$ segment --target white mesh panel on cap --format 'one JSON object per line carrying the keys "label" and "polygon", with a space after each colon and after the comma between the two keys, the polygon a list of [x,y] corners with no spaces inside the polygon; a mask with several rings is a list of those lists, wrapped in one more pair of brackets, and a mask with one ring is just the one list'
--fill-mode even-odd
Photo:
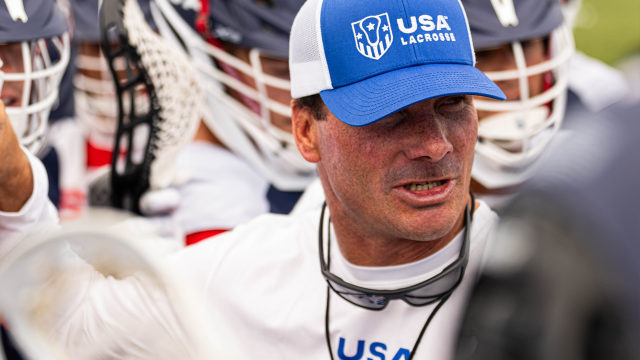
{"label": "white mesh panel on cap", "polygon": [[292,27],[290,41],[290,57],[291,91],[293,98],[299,98],[305,96],[316,94],[324,90],[332,89],[331,81],[325,56],[320,27],[320,17],[323,0],[309,0],[304,4],[294,20]]}

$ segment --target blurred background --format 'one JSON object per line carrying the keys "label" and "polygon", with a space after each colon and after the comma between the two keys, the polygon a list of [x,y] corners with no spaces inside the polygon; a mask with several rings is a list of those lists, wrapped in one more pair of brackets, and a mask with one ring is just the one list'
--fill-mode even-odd
{"label": "blurred background", "polygon": [[[569,106],[564,125],[570,123],[571,138],[552,150],[553,154],[537,176],[530,180],[517,197],[501,214],[501,223],[489,248],[485,270],[471,299],[458,342],[456,360],[615,360],[640,359],[640,246],[640,192],[637,185],[640,181],[640,34],[640,0],[582,0],[582,7],[576,18],[574,32],[577,50],[623,71],[633,94],[628,99],[594,112]],[[607,73],[586,86],[596,94],[590,101],[615,93],[616,88],[605,84],[615,73]],[[596,69],[584,69],[579,78],[592,76]]]}
{"label": "blurred background", "polygon": [[640,55],[640,1],[636,0],[583,0],[582,8],[577,19],[575,30],[575,37],[577,49],[610,65],[617,65],[628,57]]}
{"label": "blurred background", "polygon": [[582,6],[575,25],[574,33],[577,49],[587,55],[598,59],[625,72],[629,84],[633,93],[633,98],[640,99],[640,0],[582,0]]}

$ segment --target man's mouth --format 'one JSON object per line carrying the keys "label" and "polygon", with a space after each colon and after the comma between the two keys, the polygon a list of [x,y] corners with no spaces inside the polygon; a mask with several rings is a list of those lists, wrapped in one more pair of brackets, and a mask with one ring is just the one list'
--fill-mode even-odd
{"label": "man's mouth", "polygon": [[423,182],[417,183],[413,183],[405,185],[404,186],[405,189],[411,191],[431,190],[432,189],[440,186],[444,184],[446,182],[442,180],[440,181]]}

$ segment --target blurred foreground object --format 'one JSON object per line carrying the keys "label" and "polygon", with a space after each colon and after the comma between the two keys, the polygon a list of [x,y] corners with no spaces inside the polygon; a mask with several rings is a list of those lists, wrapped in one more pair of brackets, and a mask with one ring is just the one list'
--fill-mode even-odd
{"label": "blurred foreground object", "polygon": [[640,336],[640,242],[640,205],[640,191],[638,187],[640,176],[640,146],[637,137],[640,132],[640,123],[637,117],[640,105],[627,108],[613,108],[594,116],[586,112],[578,114],[582,123],[573,138],[557,150],[549,163],[506,211],[487,259],[486,269],[470,303],[458,346],[457,359],[563,359],[640,359],[638,340]]}
{"label": "blurred foreground object", "polygon": [[[217,336],[209,325],[215,322],[193,291],[179,271],[166,262],[160,263],[154,253],[144,245],[154,235],[128,232],[121,224],[132,218],[129,214],[112,210],[95,210],[86,217],[49,234],[28,237],[0,259],[0,311],[15,343],[26,359],[205,359],[232,358],[219,352],[214,356],[213,349],[232,343],[224,336]],[[103,323],[90,318],[91,311],[98,311],[119,324],[117,331]],[[83,316],[88,323],[82,329],[66,326],[67,317]]]}

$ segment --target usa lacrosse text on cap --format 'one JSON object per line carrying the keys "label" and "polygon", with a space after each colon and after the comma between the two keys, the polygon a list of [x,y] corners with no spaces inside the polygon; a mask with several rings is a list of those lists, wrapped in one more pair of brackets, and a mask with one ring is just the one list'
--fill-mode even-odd
{"label": "usa lacrosse text on cap", "polygon": [[501,100],[507,99],[502,91],[480,71],[474,67],[475,57],[466,15],[459,0],[378,0],[364,1],[342,0],[308,0],[298,14],[292,26],[290,46],[290,65],[293,99],[319,93],[330,111],[342,121],[353,126],[365,126],[412,105],[429,99],[452,95],[480,95]]}

